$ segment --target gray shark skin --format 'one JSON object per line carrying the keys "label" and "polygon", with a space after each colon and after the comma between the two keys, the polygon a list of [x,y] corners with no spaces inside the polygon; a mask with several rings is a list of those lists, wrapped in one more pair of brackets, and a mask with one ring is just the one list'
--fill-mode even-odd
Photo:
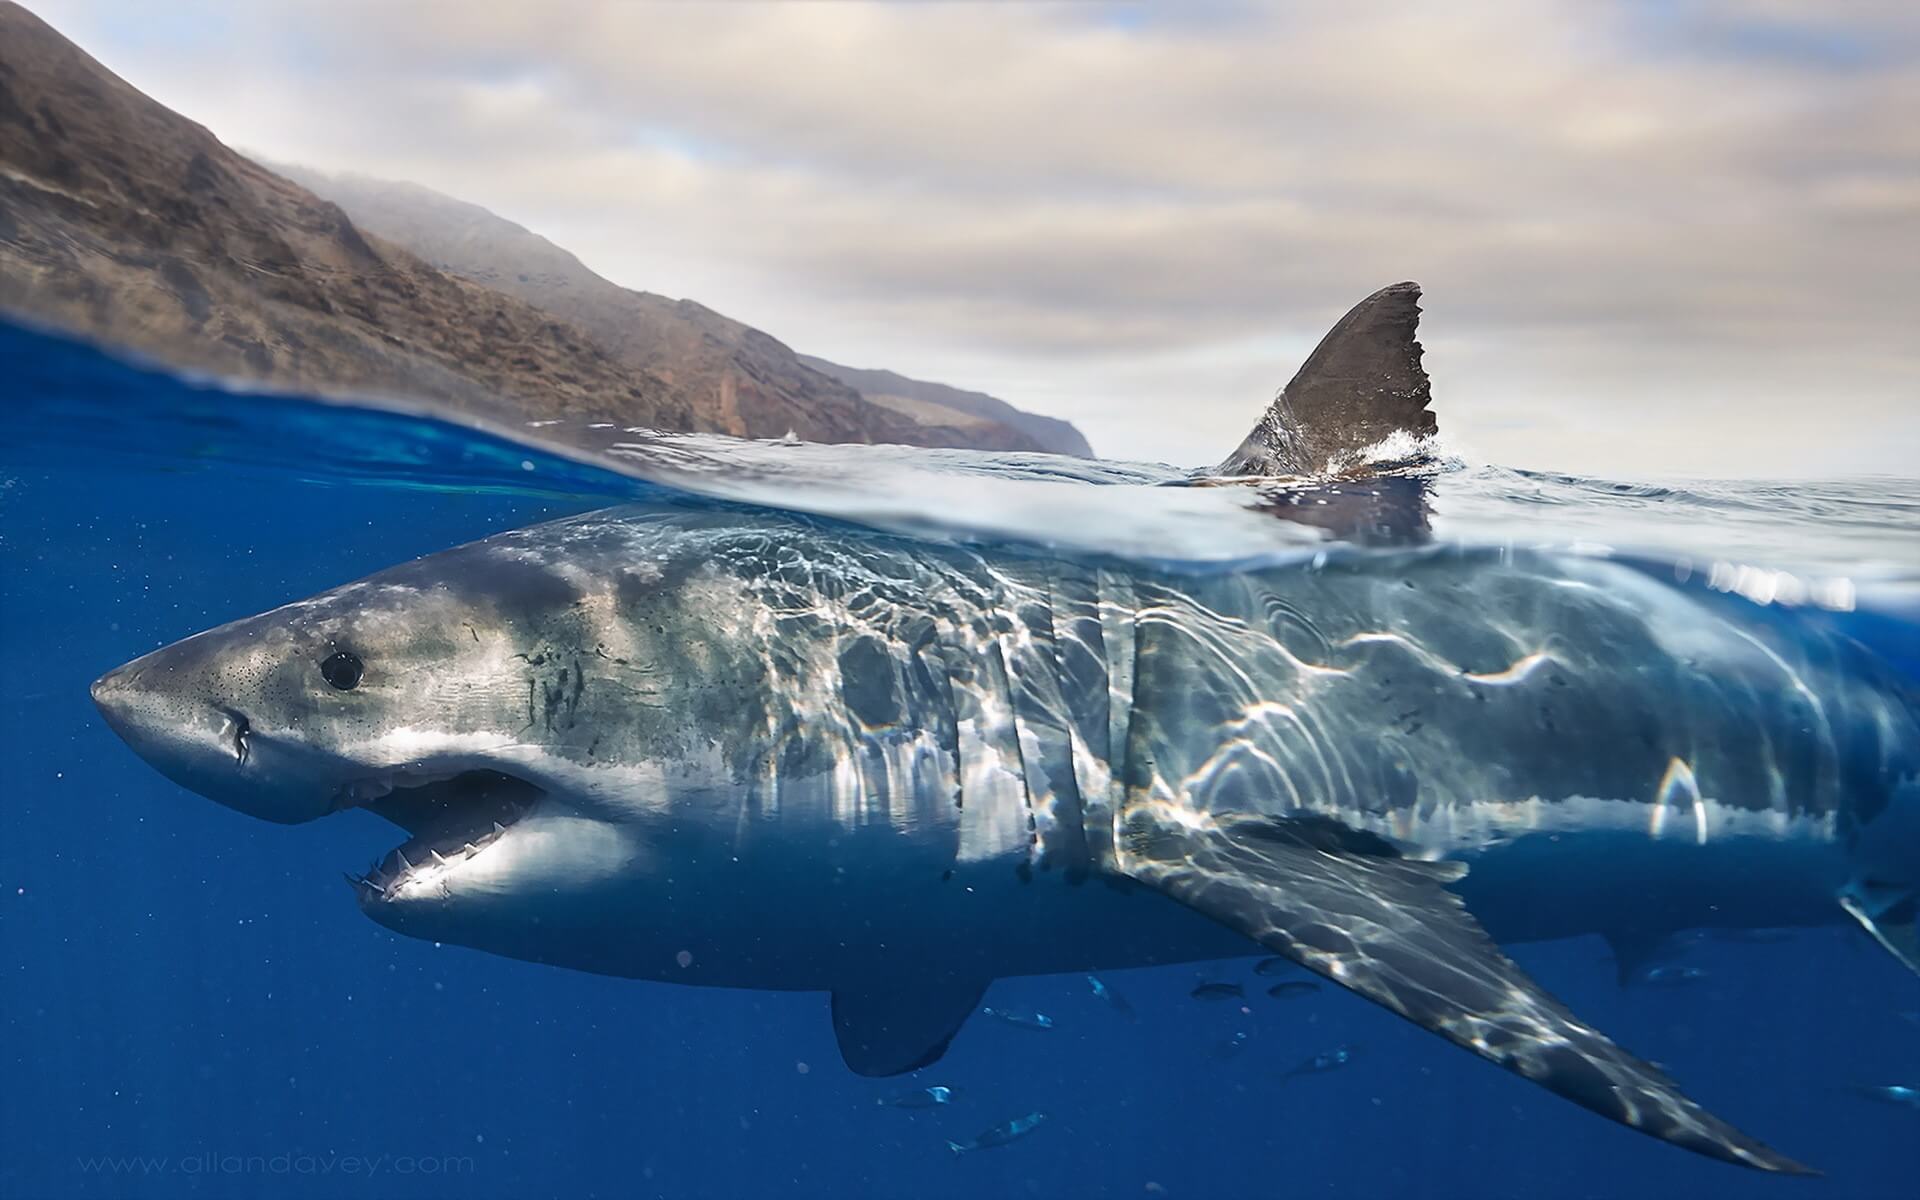
{"label": "gray shark skin", "polygon": [[1436,418],[1427,410],[1431,385],[1422,362],[1423,349],[1416,339],[1421,288],[1410,280],[1381,289],[1350,310],[1325,336],[1239,447],[1213,470],[1221,476],[1306,474],[1334,467],[1398,432],[1422,437],[1437,432]]}
{"label": "gray shark skin", "polygon": [[1763,1170],[1806,1170],[1704,1111],[1660,1072],[1583,1023],[1503,955],[1495,940],[1822,923],[1848,913],[1912,966],[1920,857],[1920,701],[1863,649],[1785,611],[1667,584],[1625,562],[1497,549],[1340,546],[1295,564],[1211,575],[919,541],[791,514],[654,506],[615,508],[496,535],[180,641],[103,675],[93,694],[112,729],[168,779],[244,813],[291,824],[365,806],[407,830],[408,840],[350,886],[366,915],[397,932],[575,970],[700,985],[828,992],[840,1050],[857,1072],[889,1075],[935,1062],[995,977],[1208,960],[1266,948],[1612,1120],[1711,1157]]}
{"label": "gray shark skin", "polygon": [[[1768,927],[1831,920],[1851,883],[1904,889],[1920,881],[1920,716],[1859,648],[1717,595],[1679,592],[1619,562],[1454,548],[1332,552],[1315,564],[1198,578],[919,543],[787,515],[627,507],[501,534],[164,647],[101,678],[94,695],[117,733],[180,785],[270,821],[298,822],[364,804],[414,835],[354,889],[366,914],[398,932],[585,971],[694,984],[831,991],[843,1048],[859,1070],[902,1071],[934,1059],[992,977],[1181,962],[1250,951],[1255,940],[1603,1113],[1721,1158],[1782,1169],[1792,1165],[1695,1108],[1657,1074],[1580,1024],[1496,951],[1473,917],[1502,938],[1552,938],[1654,920]],[[348,652],[364,665],[351,689],[330,684],[320,664]]]}

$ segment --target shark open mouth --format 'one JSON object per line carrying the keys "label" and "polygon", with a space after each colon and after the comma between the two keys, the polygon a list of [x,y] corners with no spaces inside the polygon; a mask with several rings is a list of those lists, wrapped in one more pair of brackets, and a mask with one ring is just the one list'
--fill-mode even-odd
{"label": "shark open mouth", "polygon": [[450,869],[484,851],[534,808],[543,793],[540,788],[520,778],[483,768],[405,786],[371,785],[348,790],[354,796],[338,807],[365,807],[408,831],[413,836],[372,865],[363,875],[346,875],[362,902],[391,899],[402,884],[425,873]]}

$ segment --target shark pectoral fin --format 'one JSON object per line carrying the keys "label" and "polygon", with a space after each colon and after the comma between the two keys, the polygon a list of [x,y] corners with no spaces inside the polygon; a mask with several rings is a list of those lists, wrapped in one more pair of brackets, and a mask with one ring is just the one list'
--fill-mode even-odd
{"label": "shark pectoral fin", "polygon": [[1920,893],[1908,886],[1879,883],[1871,880],[1855,880],[1842,889],[1839,898],[1842,907],[1884,948],[1910,970],[1920,975],[1920,930],[1916,930],[1916,919],[1920,917]]}
{"label": "shark pectoral fin", "polygon": [[1710,1157],[1759,1169],[1800,1174],[1814,1173],[1723,1123],[1687,1097],[1656,1068],[1630,1055],[1583,1023],[1503,955],[1457,897],[1442,887],[1466,873],[1461,864],[1406,861],[1372,835],[1330,836],[1325,818],[1301,824],[1264,818],[1217,818],[1197,826],[1188,812],[1159,817],[1143,804],[1127,814],[1116,862],[1122,871],[1437,1034],[1612,1120]]}
{"label": "shark pectoral fin", "polygon": [[984,981],[934,977],[833,990],[831,1004],[835,1034],[845,1064],[859,1075],[874,1077],[897,1075],[931,1065],[943,1055],[950,1041],[979,1004],[988,984]]}

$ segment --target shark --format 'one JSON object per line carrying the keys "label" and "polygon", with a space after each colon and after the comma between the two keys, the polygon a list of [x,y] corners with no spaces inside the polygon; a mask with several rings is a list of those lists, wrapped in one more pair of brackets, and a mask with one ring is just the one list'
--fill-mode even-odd
{"label": "shark", "polygon": [[[1761,1171],[1808,1171],[1700,1106],[1667,1075],[1584,1022],[1507,956],[1501,944],[1599,933],[1624,947],[1653,934],[1855,921],[1911,968],[1920,882],[1920,698],[1871,652],[1828,626],[1611,558],[1408,540],[1337,539],[1296,560],[1217,571],[912,537],[791,511],[656,503],[620,506],[497,534],[190,637],[108,671],[91,690],[108,726],[175,784],[264,821],[299,824],[358,807],[390,820],[407,839],[347,885],[368,918],[401,934],[579,971],[692,985],[827,993],[840,1053],[855,1072],[892,1076],[936,1062],[996,977],[1119,969],[1257,953],[1279,955],[1604,1118],[1700,1154]],[[1435,430],[1417,331],[1420,289],[1410,282],[1376,292],[1335,325],[1238,450],[1195,481],[1364,475],[1369,445]]]}

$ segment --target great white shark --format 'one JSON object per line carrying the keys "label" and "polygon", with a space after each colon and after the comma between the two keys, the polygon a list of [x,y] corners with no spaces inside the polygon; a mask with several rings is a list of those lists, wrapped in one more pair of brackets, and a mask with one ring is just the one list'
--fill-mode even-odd
{"label": "great white shark", "polygon": [[[396,932],[589,972],[700,985],[828,992],[840,1049],[854,1071],[884,1076],[934,1062],[995,977],[1183,962],[1267,948],[1607,1118],[1705,1155],[1773,1172],[1805,1170],[1700,1107],[1663,1074],[1576,1017],[1502,953],[1497,942],[1600,933],[1620,944],[1693,926],[1769,927],[1853,918],[1912,967],[1920,862],[1920,700],[1867,650],[1826,627],[1712,591],[1683,589],[1623,561],[1501,548],[1336,545],[1295,564],[1215,574],[919,540],[783,512],[655,506],[619,507],[498,534],[194,636],[109,671],[92,692],[114,732],[173,782],[248,814],[291,824],[365,806],[410,837],[350,886],[365,914]],[[1344,317],[1216,476],[1351,472],[1355,453],[1395,432],[1431,433],[1413,284],[1380,291]]]}

